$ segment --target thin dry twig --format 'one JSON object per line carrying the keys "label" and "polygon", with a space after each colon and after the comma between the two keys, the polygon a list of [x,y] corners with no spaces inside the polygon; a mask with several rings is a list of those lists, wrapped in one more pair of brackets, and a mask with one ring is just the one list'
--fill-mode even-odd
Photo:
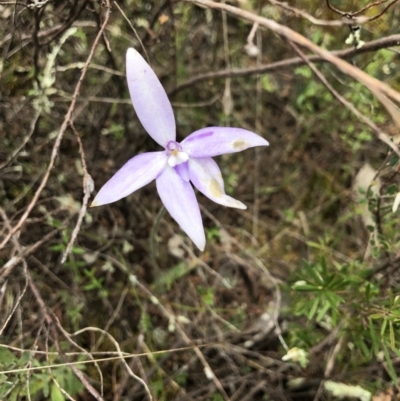
{"label": "thin dry twig", "polygon": [[[225,123],[228,127],[230,124],[229,120],[234,107],[232,96],[231,87],[231,78],[226,76],[225,81],[225,86],[223,95],[222,99],[223,109],[225,117]],[[227,21],[227,17],[225,11],[220,14],[222,15],[223,45],[223,49],[225,65],[230,69],[229,41]]]}
{"label": "thin dry twig", "polygon": [[79,232],[84,216],[86,212],[89,199],[94,189],[94,182],[91,176],[88,172],[85,157],[84,151],[82,143],[80,136],[78,132],[75,128],[72,121],[70,121],[70,125],[77,139],[79,146],[79,153],[80,153],[83,172],[83,190],[84,194],[81,207],[78,215],[78,219],[74,228],[72,232],[71,237],[66,248],[62,257],[61,263],[64,263],[72,249],[74,243]]}
{"label": "thin dry twig", "polygon": [[136,30],[129,19],[128,19],[126,15],[117,2],[117,1],[114,0],[114,3],[120,12],[131,28],[140,44],[141,47],[145,55],[148,62],[149,62],[149,59],[145,46],[144,46],[142,41]]}
{"label": "thin dry twig", "polygon": [[65,357],[68,355],[75,355],[73,354],[83,355],[87,356],[93,363],[95,366],[99,376],[100,380],[100,391],[101,395],[103,395],[104,385],[104,381],[102,372],[99,366],[98,362],[93,356],[93,352],[89,352],[78,344],[72,340],[70,335],[63,327],[60,323],[58,318],[53,312],[52,314],[53,322],[54,322],[59,330],[64,336],[67,341],[73,346],[77,348],[77,349],[81,351],[81,353],[64,353]]}
{"label": "thin dry twig", "polygon": [[[111,317],[107,322],[103,330],[103,332],[91,350],[91,353],[99,347],[105,336],[105,333],[107,333],[109,329],[119,314],[125,300],[127,294],[128,294],[130,287],[128,284],[123,291],[121,295],[117,305]],[[118,350],[118,355],[120,355],[122,351]]]}
{"label": "thin dry twig", "polygon": [[[49,373],[53,381],[65,397],[66,397],[71,401],[76,401],[70,394],[66,392],[58,382],[53,372],[52,368],[48,368]],[[48,342],[49,344],[49,334],[47,329],[46,331],[47,333],[45,341],[45,352],[46,360],[48,365],[51,365],[49,357],[50,357]],[[32,372],[28,371],[27,374],[28,375]]]}
{"label": "thin dry twig", "polygon": [[[366,11],[371,8],[387,2],[387,0],[380,0],[368,4],[364,7],[354,12],[348,12],[342,11],[338,9],[331,5],[329,0],[326,0],[327,5],[329,9],[330,9],[336,13],[349,20],[354,19],[358,15]],[[372,17],[366,18],[367,19],[363,22],[369,22],[377,19],[383,15],[391,6],[395,4],[398,0],[394,0],[388,4],[381,12],[376,15]]]}
{"label": "thin dry twig", "polygon": [[[27,275],[28,267],[26,262],[24,258],[20,258],[23,264],[25,281],[25,285],[22,291],[14,305],[11,311],[5,320],[2,327],[0,329],[0,335],[2,335],[9,322],[20,304],[21,301],[26,292],[28,286],[28,282]],[[0,213],[8,229],[11,229],[10,221],[9,221],[7,216],[4,210],[0,206]],[[24,251],[16,236],[13,236],[12,238],[15,247],[20,254]],[[11,272],[11,268],[8,272],[9,273]]]}
{"label": "thin dry twig", "polygon": [[34,252],[44,244],[54,237],[58,232],[66,228],[68,223],[70,219],[68,218],[65,222],[46,235],[40,240],[33,244],[28,247],[25,247],[19,255],[11,257],[0,269],[0,282],[5,280],[8,278],[12,271],[21,261]]}
{"label": "thin dry twig", "polygon": [[350,18],[344,18],[340,20],[323,20],[316,18],[310,14],[303,10],[297,8],[290,5],[286,2],[281,2],[277,0],[269,0],[270,3],[279,7],[283,9],[291,12],[306,19],[315,25],[324,26],[336,26],[351,25],[355,24],[360,25],[366,22],[368,19],[367,17],[363,17],[348,19]]}
{"label": "thin dry twig", "polygon": [[340,20],[323,20],[316,18],[310,14],[305,11],[292,6],[285,2],[281,2],[277,0],[268,0],[273,4],[284,9],[289,11],[306,19],[315,25],[326,26],[360,25],[369,22],[373,21],[381,17],[391,6],[395,4],[399,0],[394,0],[389,4],[380,12],[376,15],[371,17],[356,17],[360,14],[370,8],[381,4],[388,0],[382,0],[375,3],[370,4],[360,10],[353,12],[344,12],[337,9],[332,6],[331,5],[328,0],[327,0],[328,8],[340,15],[341,15],[342,19]]}
{"label": "thin dry twig", "polygon": [[[252,231],[253,237],[258,238],[259,224],[260,198],[260,176],[261,154],[261,150],[258,146],[254,150],[255,157],[254,164],[254,193]],[[255,110],[255,132],[261,133],[262,126],[261,122],[262,110],[262,85],[261,76],[258,76],[256,83]],[[257,47],[258,51],[257,60],[258,67],[262,62],[262,36],[260,31],[258,29],[257,34]]]}
{"label": "thin dry twig", "polygon": [[114,338],[111,334],[106,331],[99,328],[93,327],[87,327],[80,330],[71,335],[76,336],[82,333],[89,331],[97,332],[101,333],[101,336],[106,336],[114,345],[117,350],[119,356],[121,361],[124,365],[126,369],[130,376],[141,383],[144,388],[149,399],[151,401],[153,400],[150,390],[146,382],[141,378],[133,373],[133,372],[127,363],[123,355],[118,342]]}
{"label": "thin dry twig", "polygon": [[35,130],[36,124],[39,118],[40,114],[41,113],[37,111],[34,116],[31,122],[29,131],[28,133],[25,137],[22,142],[11,154],[7,159],[7,160],[0,164],[0,170],[7,166],[18,154],[26,144],[28,142],[32,135]]}
{"label": "thin dry twig", "polygon": [[[121,355],[125,359],[140,357],[148,357],[149,352],[135,353],[122,353],[106,351],[98,354],[113,355],[115,356],[102,358],[98,358],[95,360],[91,360],[83,361],[83,360],[71,362],[59,363],[43,366],[33,366],[29,368],[23,368],[11,369],[0,371],[1,374],[5,374],[18,373],[30,371],[37,371],[50,368],[54,368],[75,365],[84,365],[91,364],[95,362],[107,362],[121,359]],[[187,346],[183,347],[150,352],[153,355],[160,355],[173,352],[183,352],[193,350],[193,346]],[[23,353],[30,350],[0,344],[0,348],[5,348]],[[214,343],[199,344],[195,345],[200,348],[204,348],[219,345],[219,343],[213,342]],[[76,352],[70,352],[63,355],[75,355],[77,356],[88,355],[87,352],[78,353]],[[46,351],[35,351],[35,353],[46,355]],[[48,352],[52,355],[58,356],[59,352]]]}
{"label": "thin dry twig", "polygon": [[5,329],[10,321],[15,312],[20,304],[20,303],[26,292],[28,286],[28,282],[26,277],[27,269],[27,265],[25,259],[22,260],[24,270],[25,282],[24,288],[18,297],[11,311],[7,317],[3,325],[0,329],[0,335],[2,335],[3,334]]}

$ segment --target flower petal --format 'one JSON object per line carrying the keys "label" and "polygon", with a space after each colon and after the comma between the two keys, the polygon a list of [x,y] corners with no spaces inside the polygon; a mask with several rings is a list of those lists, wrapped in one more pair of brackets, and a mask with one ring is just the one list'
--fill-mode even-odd
{"label": "flower petal", "polygon": [[165,91],[155,73],[139,53],[134,48],[129,48],[126,55],[126,71],[129,90],[133,105],[139,119],[146,130],[153,139],[163,147],[170,141],[176,139],[176,126],[172,108]]}
{"label": "flower petal", "polygon": [[168,166],[156,180],[157,190],[164,205],[173,218],[175,219],[181,228],[202,252],[204,249],[206,240],[199,207],[194,191],[190,183],[182,180],[172,167]]}
{"label": "flower petal", "polygon": [[156,178],[165,168],[167,164],[168,157],[163,150],[162,152],[149,152],[138,155],[128,161],[122,168],[118,170],[112,178],[102,187],[90,207],[98,206],[114,202],[129,195],[138,189],[146,185]]}
{"label": "flower petal", "polygon": [[191,158],[189,161],[189,171],[190,179],[195,187],[207,197],[217,203],[226,206],[241,209],[247,209],[246,205],[225,194],[224,185],[221,172],[216,162],[210,158],[199,159]]}
{"label": "flower petal", "polygon": [[189,173],[189,169],[188,162],[186,162],[177,165],[173,167],[175,171],[185,182],[189,182],[190,180]]}
{"label": "flower petal", "polygon": [[238,152],[251,147],[260,146],[267,146],[270,144],[264,138],[252,132],[240,128],[222,127],[208,127],[196,131],[183,140],[181,144],[183,151],[192,157],[211,157],[223,154]]}

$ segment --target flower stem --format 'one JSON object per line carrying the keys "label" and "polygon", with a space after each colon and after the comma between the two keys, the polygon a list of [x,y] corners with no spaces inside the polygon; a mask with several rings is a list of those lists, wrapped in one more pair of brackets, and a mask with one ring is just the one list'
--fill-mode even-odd
{"label": "flower stem", "polygon": [[162,217],[163,217],[166,211],[165,207],[163,206],[162,206],[155,219],[150,233],[149,243],[150,249],[150,260],[153,267],[153,276],[159,275],[157,274],[160,273],[160,268],[157,261],[157,257],[156,252],[157,254],[156,243],[156,237]]}

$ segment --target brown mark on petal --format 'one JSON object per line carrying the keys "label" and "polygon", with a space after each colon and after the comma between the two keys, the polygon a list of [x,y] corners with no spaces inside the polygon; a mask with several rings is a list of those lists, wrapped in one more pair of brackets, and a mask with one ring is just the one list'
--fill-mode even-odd
{"label": "brown mark on petal", "polygon": [[223,196],[223,192],[221,187],[217,180],[214,178],[212,178],[209,184],[209,189],[212,195],[218,198]]}
{"label": "brown mark on petal", "polygon": [[249,145],[249,143],[241,139],[237,139],[239,140],[235,140],[232,144],[232,147],[236,150],[242,150],[248,147]]}

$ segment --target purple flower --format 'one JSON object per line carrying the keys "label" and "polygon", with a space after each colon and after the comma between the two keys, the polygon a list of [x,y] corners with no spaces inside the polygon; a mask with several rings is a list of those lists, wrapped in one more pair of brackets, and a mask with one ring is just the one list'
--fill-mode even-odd
{"label": "purple flower", "polygon": [[163,88],[153,70],[136,50],[129,48],[126,55],[128,85],[133,105],[139,119],[148,133],[165,150],[140,154],[129,160],[99,191],[91,206],[98,206],[114,202],[129,195],[155,179],[158,193],[164,205],[168,211],[199,249],[203,252],[205,245],[205,236],[199,206],[191,183],[206,196],[215,202],[225,206],[246,209],[244,204],[225,194],[223,181],[220,169],[212,157],[223,154],[241,151],[254,146],[267,146],[269,142],[254,133],[240,128],[216,127],[203,128],[191,134],[180,143],[176,142],[176,130],[175,121],[171,105]]}

